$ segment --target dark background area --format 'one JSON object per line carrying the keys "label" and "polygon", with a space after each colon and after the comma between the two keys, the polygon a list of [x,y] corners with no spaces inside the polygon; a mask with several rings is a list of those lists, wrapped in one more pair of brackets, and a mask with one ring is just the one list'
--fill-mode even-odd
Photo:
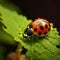
{"label": "dark background area", "polygon": [[39,17],[48,19],[48,20],[54,24],[54,28],[55,26],[60,33],[60,0],[9,0],[18,6],[20,8],[21,8],[22,13],[25,17],[26,15],[28,19],[32,19],[32,20]]}

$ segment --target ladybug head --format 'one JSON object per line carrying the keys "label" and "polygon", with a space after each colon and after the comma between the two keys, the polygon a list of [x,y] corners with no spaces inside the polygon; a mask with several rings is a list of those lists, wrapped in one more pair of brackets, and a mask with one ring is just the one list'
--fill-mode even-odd
{"label": "ladybug head", "polygon": [[33,33],[31,28],[26,28],[23,35],[24,38],[29,38]]}

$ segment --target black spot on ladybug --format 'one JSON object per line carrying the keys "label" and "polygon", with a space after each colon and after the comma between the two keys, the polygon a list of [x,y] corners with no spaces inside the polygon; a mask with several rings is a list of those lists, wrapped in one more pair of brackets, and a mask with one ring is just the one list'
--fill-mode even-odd
{"label": "black spot on ladybug", "polygon": [[34,31],[37,31],[37,28],[34,28]]}
{"label": "black spot on ladybug", "polygon": [[50,31],[50,28],[47,30]]}
{"label": "black spot on ladybug", "polygon": [[45,25],[45,28],[48,28],[48,25]]}
{"label": "black spot on ladybug", "polygon": [[41,28],[39,29],[44,30],[44,27],[42,26],[39,27]]}
{"label": "black spot on ladybug", "polygon": [[48,33],[46,32],[43,34],[46,35]]}
{"label": "black spot on ladybug", "polygon": [[38,35],[41,35],[43,33],[39,32]]}

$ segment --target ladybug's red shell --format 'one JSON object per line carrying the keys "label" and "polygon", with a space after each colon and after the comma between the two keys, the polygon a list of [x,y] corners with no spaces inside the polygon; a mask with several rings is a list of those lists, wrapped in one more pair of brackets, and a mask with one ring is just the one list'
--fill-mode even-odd
{"label": "ladybug's red shell", "polygon": [[48,35],[48,34],[50,30],[50,23],[45,19],[39,18],[37,19],[36,19],[29,24],[28,27],[31,28],[32,31],[34,35],[38,36],[43,37],[47,35]]}

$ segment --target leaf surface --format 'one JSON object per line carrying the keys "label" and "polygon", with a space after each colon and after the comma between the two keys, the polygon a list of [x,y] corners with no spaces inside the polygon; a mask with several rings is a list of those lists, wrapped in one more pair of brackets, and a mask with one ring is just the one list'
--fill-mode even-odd
{"label": "leaf surface", "polygon": [[20,14],[18,14],[19,10],[17,7],[10,3],[4,0],[1,0],[0,3],[1,3],[0,6],[0,15],[3,15],[1,16],[0,16],[1,20],[0,18],[0,42],[2,42],[6,44],[13,45],[16,43],[14,42],[19,42],[28,50],[26,54],[27,55],[27,59],[30,60],[60,60],[60,48],[56,47],[59,46],[60,46],[60,35],[59,37],[58,32],[56,28],[53,28],[53,24],[51,24],[51,30],[48,36],[44,38],[41,38],[37,39],[33,38],[32,40],[30,39],[31,40],[25,39],[24,40],[23,35],[24,31],[29,23],[30,23],[31,20],[29,20],[24,16]]}

